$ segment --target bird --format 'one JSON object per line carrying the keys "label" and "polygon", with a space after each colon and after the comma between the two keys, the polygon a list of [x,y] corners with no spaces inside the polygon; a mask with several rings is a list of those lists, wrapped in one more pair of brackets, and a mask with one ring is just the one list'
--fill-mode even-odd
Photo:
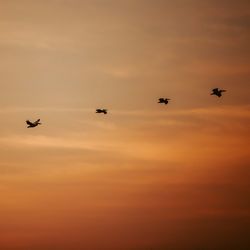
{"label": "bird", "polygon": [[221,89],[220,91],[218,88],[214,88],[212,91],[211,95],[215,95],[219,97],[223,96],[222,95],[222,92],[226,92],[226,90]]}
{"label": "bird", "polygon": [[96,109],[96,113],[100,113],[107,114],[107,109]]}
{"label": "bird", "polygon": [[40,119],[36,120],[35,122],[31,122],[28,120],[26,120],[26,122],[28,126],[27,128],[31,128],[35,127],[39,125],[41,125],[40,120]]}
{"label": "bird", "polygon": [[161,104],[165,103],[163,104],[168,104],[168,103],[170,99],[166,98],[159,98],[158,101],[159,99],[158,103],[163,103]]}

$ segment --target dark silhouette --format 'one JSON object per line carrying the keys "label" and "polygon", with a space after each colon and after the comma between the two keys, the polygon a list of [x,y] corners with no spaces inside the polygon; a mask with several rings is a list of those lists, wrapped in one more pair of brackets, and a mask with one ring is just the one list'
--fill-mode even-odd
{"label": "dark silhouette", "polygon": [[214,88],[216,89],[213,89],[211,95],[215,95],[219,97],[223,96],[222,95],[222,92],[226,92],[226,90],[219,90],[218,88]]}
{"label": "dark silhouette", "polygon": [[34,122],[30,122],[29,120],[26,120],[26,122],[28,126],[27,128],[31,128],[35,127],[39,125],[41,125],[40,120],[39,118],[38,120]]}
{"label": "dark silhouette", "polygon": [[96,109],[96,113],[100,113],[107,114],[107,109]]}
{"label": "dark silhouette", "polygon": [[167,104],[168,104],[168,103],[170,99],[166,98],[159,98],[158,101],[159,99],[158,103]]}

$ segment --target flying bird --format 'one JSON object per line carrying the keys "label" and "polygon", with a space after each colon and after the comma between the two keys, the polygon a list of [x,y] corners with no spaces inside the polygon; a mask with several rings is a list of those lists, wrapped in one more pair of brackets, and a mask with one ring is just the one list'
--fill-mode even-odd
{"label": "flying bird", "polygon": [[168,104],[168,103],[170,99],[166,98],[159,98],[158,101],[159,99],[158,103],[163,103],[161,104],[165,103],[163,104]]}
{"label": "flying bird", "polygon": [[215,95],[219,97],[223,96],[222,95],[222,92],[226,92],[226,90],[221,90],[223,89],[219,90],[218,88],[214,88],[216,89],[213,89],[211,95]]}
{"label": "flying bird", "polygon": [[26,122],[28,126],[27,128],[31,128],[35,127],[39,125],[41,125],[40,120],[39,118],[38,120],[34,122],[30,122],[29,120],[26,120]]}
{"label": "flying bird", "polygon": [[100,113],[107,114],[107,109],[96,109],[96,113]]}

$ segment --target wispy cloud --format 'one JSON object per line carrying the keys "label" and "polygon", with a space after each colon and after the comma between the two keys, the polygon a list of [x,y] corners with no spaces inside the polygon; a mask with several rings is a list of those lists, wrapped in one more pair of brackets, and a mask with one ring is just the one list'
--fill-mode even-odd
{"label": "wispy cloud", "polygon": [[34,148],[36,147],[57,148],[62,148],[77,149],[90,150],[97,151],[102,150],[106,150],[112,146],[107,143],[104,143],[106,144],[96,142],[96,141],[91,143],[91,141],[84,142],[80,139],[76,140],[76,139],[49,137],[49,136],[34,135],[34,136],[29,135],[27,136],[14,136],[4,137],[0,138],[0,141],[2,144],[9,145],[16,147],[30,147]]}

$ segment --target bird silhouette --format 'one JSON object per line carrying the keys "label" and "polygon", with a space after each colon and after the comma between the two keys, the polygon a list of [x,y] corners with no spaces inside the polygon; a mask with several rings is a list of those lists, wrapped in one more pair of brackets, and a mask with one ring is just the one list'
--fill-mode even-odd
{"label": "bird silhouette", "polygon": [[168,104],[168,103],[170,99],[166,98],[159,98],[158,101],[159,99],[158,103],[164,104]]}
{"label": "bird silhouette", "polygon": [[107,109],[96,109],[96,113],[100,113],[107,114]]}
{"label": "bird silhouette", "polygon": [[213,89],[211,95],[215,95],[219,97],[223,96],[222,95],[222,92],[226,92],[226,90],[221,90],[223,89],[219,90],[218,88],[214,88],[216,89]]}
{"label": "bird silhouette", "polygon": [[26,120],[26,122],[28,126],[27,128],[31,128],[35,127],[39,125],[41,125],[40,120],[39,118],[38,120],[34,122],[30,122],[29,120]]}

